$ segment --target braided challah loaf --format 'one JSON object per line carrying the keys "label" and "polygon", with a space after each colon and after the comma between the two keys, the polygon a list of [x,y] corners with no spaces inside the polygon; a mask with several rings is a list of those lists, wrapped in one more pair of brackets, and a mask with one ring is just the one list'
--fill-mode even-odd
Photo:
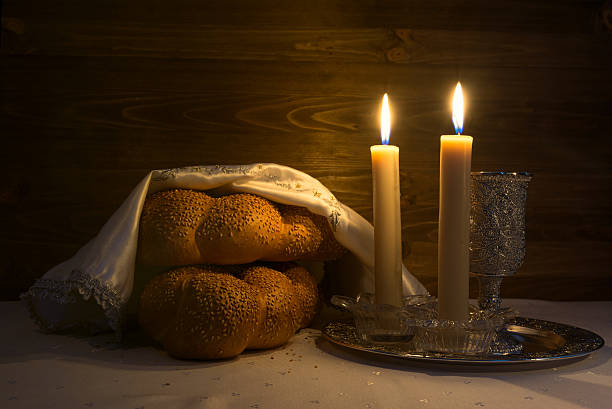
{"label": "braided challah loaf", "polygon": [[310,213],[306,208],[277,204],[252,194],[233,194],[216,198],[198,191],[175,189],[156,193],[148,197],[143,208],[140,225],[138,259],[139,263],[150,266],[174,266],[194,264],[242,264],[260,260],[269,261],[326,260],[338,258],[346,251],[335,239],[328,222],[324,217]]}
{"label": "braided challah loaf", "polygon": [[178,358],[212,359],[233,357],[241,353],[245,348],[252,349],[270,348],[283,344],[299,329],[308,325],[314,315],[318,297],[316,283],[305,269],[289,263],[279,263],[278,270],[263,266],[193,266],[176,269],[155,277],[145,288],[140,299],[139,310],[139,321],[142,328],[152,337],[161,343],[170,354]]}
{"label": "braided challah loaf", "polygon": [[[340,257],[346,250],[337,243],[326,219],[300,207],[276,204],[252,194],[235,194],[213,197],[198,191],[175,189],[152,194],[146,199],[141,218],[139,232],[138,261],[140,265],[176,268],[152,279],[145,288],[140,298],[138,315],[141,327],[152,337],[160,342],[171,355],[182,358],[209,359],[233,357],[244,350],[270,348],[283,344],[300,328],[307,326],[314,316],[318,298],[316,284],[306,269],[285,262],[299,260],[328,260]],[[257,260],[279,262],[272,268],[261,265],[243,265]]]}

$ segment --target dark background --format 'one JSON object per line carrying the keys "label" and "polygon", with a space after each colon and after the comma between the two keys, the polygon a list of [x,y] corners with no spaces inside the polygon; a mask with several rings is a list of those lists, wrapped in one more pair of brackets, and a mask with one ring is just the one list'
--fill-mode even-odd
{"label": "dark background", "polygon": [[527,202],[527,259],[516,277],[504,281],[503,296],[563,300],[612,299],[610,201],[612,117],[612,7],[611,2],[506,0],[495,1],[321,0],[270,1],[122,0],[3,0],[0,57],[0,120],[2,180],[0,190],[0,299],[13,299],[52,266],[69,257],[93,236],[148,170],[198,164],[276,162],[297,168],[319,178],[343,201],[371,221],[372,213],[369,146],[379,142],[377,117],[381,95],[388,90],[395,116],[390,142],[400,146],[404,262],[434,293],[436,288],[439,135],[452,132],[448,101],[458,79],[462,81],[468,103],[465,133],[474,136],[473,170],[534,171]]}

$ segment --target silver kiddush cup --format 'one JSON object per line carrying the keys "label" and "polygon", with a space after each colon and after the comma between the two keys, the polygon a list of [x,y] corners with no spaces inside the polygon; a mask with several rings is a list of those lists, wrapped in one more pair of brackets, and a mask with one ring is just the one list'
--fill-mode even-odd
{"label": "silver kiddush cup", "polygon": [[525,172],[471,172],[470,254],[470,270],[479,280],[479,305],[481,309],[499,311],[501,307],[500,287],[503,278],[514,275],[522,264],[525,256],[525,206],[528,184],[533,174]]}

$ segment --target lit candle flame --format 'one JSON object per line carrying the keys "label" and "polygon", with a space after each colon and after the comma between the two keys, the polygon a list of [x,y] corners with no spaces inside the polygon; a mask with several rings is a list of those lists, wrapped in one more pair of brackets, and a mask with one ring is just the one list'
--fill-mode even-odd
{"label": "lit candle flame", "polygon": [[381,112],[381,140],[383,145],[388,145],[390,137],[390,132],[391,122],[389,105],[387,92],[383,97]]}
{"label": "lit candle flame", "polygon": [[455,130],[457,134],[461,134],[463,130],[464,118],[464,105],[462,88],[460,82],[458,82],[455,90],[453,99],[452,108],[452,120]]}

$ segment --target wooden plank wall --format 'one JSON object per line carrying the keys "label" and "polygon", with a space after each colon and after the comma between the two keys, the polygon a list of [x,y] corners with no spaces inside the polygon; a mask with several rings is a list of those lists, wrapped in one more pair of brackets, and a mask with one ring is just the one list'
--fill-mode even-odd
{"label": "wooden plank wall", "polygon": [[429,1],[394,0],[224,1],[172,0],[3,0],[0,57],[0,120],[2,181],[0,188],[0,299],[13,299],[49,268],[70,256],[94,234],[148,170],[198,164],[276,162],[298,168],[320,179],[343,201],[371,221],[372,214],[369,146],[378,142],[377,116],[381,93],[389,91],[395,114],[391,142],[400,146],[404,262],[435,293],[439,135],[451,131],[449,100],[456,81],[462,80],[469,104],[465,132],[474,136],[473,170],[527,170],[535,173],[527,203],[527,259],[516,277],[504,282],[504,296],[561,300],[612,299],[610,198],[612,118],[612,7],[609,2],[573,0]]}

